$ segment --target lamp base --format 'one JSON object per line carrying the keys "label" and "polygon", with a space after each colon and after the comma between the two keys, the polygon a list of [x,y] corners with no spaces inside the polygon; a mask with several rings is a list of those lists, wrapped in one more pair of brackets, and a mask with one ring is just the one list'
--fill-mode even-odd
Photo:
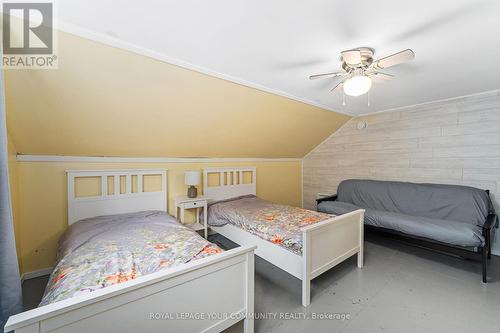
{"label": "lamp base", "polygon": [[188,190],[187,194],[188,198],[196,198],[197,196],[197,188],[195,186],[191,185],[188,189]]}

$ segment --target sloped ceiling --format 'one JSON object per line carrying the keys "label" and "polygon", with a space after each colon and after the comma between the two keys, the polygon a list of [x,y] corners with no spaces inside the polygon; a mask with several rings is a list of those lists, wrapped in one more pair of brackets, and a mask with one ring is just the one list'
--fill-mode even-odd
{"label": "sloped ceiling", "polygon": [[[58,21],[70,29],[79,27],[93,35],[122,42],[133,48],[139,48],[233,78],[259,85],[331,110],[354,115],[499,89],[500,62],[495,59],[500,47],[500,18],[500,0],[450,0],[428,1],[393,0],[374,1],[316,0],[301,1],[279,0],[162,0],[119,0],[58,0]],[[413,62],[385,70],[398,77],[391,81],[375,84],[371,92],[371,106],[367,105],[367,97],[348,98],[346,107],[342,105],[342,94],[329,92],[339,79],[307,80],[310,74],[340,70],[339,55],[341,51],[362,46],[374,47],[377,58],[411,47],[417,55]]]}
{"label": "sloped ceiling", "polygon": [[120,49],[115,48],[59,31],[59,70],[5,70],[6,102],[8,129],[18,153],[87,156],[208,157],[302,157],[350,118],[344,115],[182,68]]}

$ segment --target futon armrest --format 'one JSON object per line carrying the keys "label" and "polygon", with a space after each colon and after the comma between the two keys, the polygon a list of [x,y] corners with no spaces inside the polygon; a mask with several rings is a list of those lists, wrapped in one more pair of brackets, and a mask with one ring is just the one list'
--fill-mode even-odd
{"label": "futon armrest", "polygon": [[318,204],[324,201],[336,201],[338,196],[336,195],[338,194],[334,194],[334,195],[324,197],[317,199],[316,198],[316,203]]}
{"label": "futon armrest", "polygon": [[489,214],[487,217],[485,222],[483,226],[483,230],[490,230],[497,226],[498,222],[498,216],[495,214]]}

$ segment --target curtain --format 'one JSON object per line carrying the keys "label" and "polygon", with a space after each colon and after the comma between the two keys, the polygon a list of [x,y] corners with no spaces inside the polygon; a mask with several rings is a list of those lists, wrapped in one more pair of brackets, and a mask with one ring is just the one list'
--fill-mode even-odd
{"label": "curtain", "polygon": [[5,324],[9,316],[22,311],[22,295],[19,271],[14,234],[8,169],[8,153],[4,93],[3,76],[0,72],[0,328],[2,332]]}

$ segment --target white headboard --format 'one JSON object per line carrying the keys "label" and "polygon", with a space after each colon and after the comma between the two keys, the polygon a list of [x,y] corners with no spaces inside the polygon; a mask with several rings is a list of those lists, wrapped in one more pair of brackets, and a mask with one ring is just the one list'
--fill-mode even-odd
{"label": "white headboard", "polygon": [[[225,168],[203,168],[203,186],[204,195],[208,197],[212,200],[221,200],[251,194],[256,195],[256,167],[229,167]],[[218,174],[219,184],[214,186],[209,186],[208,181],[210,174]],[[244,183],[244,173],[251,173],[251,183]]]}
{"label": "white headboard", "polygon": [[[70,225],[79,220],[90,217],[148,210],[161,210],[166,211],[167,205],[167,170],[153,169],[126,169],[122,170],[67,170],[68,194],[68,224]],[[75,185],[77,178],[90,177],[101,178],[101,195],[95,196],[77,197],[75,191]],[[145,175],[161,175],[161,190],[152,192],[144,192],[143,187],[143,180]],[[108,177],[113,177],[113,192],[109,195],[108,188]],[[121,179],[122,175],[125,180],[125,187],[121,192]],[[136,191],[132,191],[132,183],[136,176]]]}

